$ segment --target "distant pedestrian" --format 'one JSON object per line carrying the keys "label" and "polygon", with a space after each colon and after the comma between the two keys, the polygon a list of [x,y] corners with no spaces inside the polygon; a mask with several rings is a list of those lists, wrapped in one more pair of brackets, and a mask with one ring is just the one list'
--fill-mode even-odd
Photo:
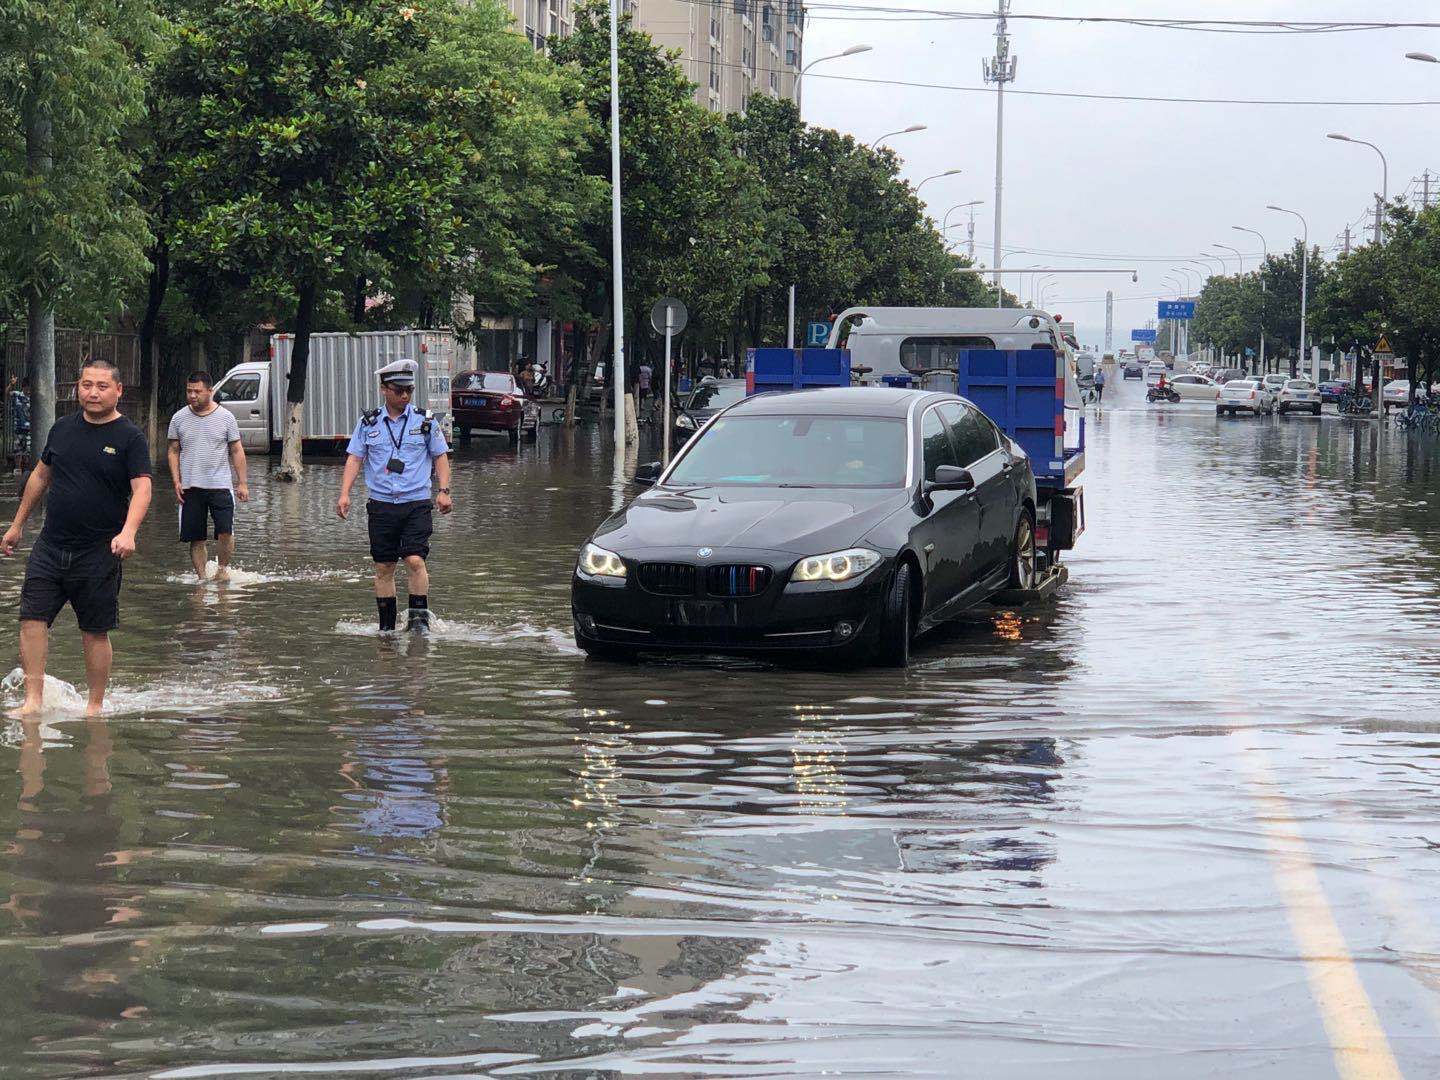
{"label": "distant pedestrian", "polygon": [[1095,390],[1097,404],[1103,403],[1103,394],[1106,380],[1104,372],[1103,365],[1097,365],[1094,371],[1093,382],[1093,386]]}
{"label": "distant pedestrian", "polygon": [[50,627],[67,601],[75,612],[82,637],[88,688],[88,716],[101,713],[113,656],[108,633],[117,627],[122,561],[135,552],[137,532],[151,501],[151,468],[149,447],[141,430],[117,411],[123,387],[119,370],[108,361],[88,360],[75,386],[81,411],[56,420],[40,458],[30,475],[13,522],[0,541],[5,556],[12,555],[21,540],[25,524],[44,495],[46,510],[44,524],[30,554],[21,591],[20,658],[26,684],[21,714],[38,714],[42,706]]}
{"label": "distant pedestrian", "polygon": [[213,520],[217,562],[216,581],[227,580],[234,551],[234,500],[249,501],[246,459],[235,414],[215,402],[212,378],[206,371],[195,371],[186,377],[187,406],[177,411],[170,420],[167,437],[169,469],[180,510],[179,537],[189,543],[192,564],[198,577],[204,581],[208,562],[207,539],[209,524]]}
{"label": "distant pedestrian", "polygon": [[653,368],[647,363],[642,363],[638,369],[638,394],[637,399],[639,407],[643,407],[650,394],[653,372]]}
{"label": "distant pedestrian", "polygon": [[432,529],[431,468],[439,482],[435,503],[443,515],[452,512],[448,447],[437,422],[424,411],[411,407],[418,364],[403,358],[377,370],[385,405],[362,415],[349,442],[336,513],[343,519],[349,516],[352,488],[363,467],[369,497],[366,504],[371,558],[375,565],[375,591],[380,631],[396,630],[397,606],[395,577],[397,562],[404,560],[407,569],[408,605],[407,629],[426,629],[429,625],[427,560]]}
{"label": "distant pedestrian", "polygon": [[30,381],[27,375],[17,383],[12,377],[8,404],[13,438],[12,445],[12,455],[18,472],[28,467],[31,453],[31,414]]}

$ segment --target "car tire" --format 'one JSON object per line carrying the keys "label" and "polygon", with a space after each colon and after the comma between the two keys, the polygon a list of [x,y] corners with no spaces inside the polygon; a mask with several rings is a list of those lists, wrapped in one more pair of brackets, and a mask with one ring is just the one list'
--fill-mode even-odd
{"label": "car tire", "polygon": [[1320,405],[1316,405],[1312,408],[1311,413],[1312,415],[1318,417],[1321,415],[1322,408]]}
{"label": "car tire", "polygon": [[1221,406],[1217,406],[1215,411],[1217,418],[1224,416],[1224,410]]}
{"label": "car tire", "polygon": [[471,428],[467,425],[457,425],[457,429],[461,440],[467,442],[471,439]]}
{"label": "car tire", "polygon": [[520,432],[518,427],[508,429],[508,436],[509,442],[512,447],[518,446],[520,437]]}
{"label": "car tire", "polygon": [[1029,590],[1034,589],[1038,574],[1034,523],[1028,510],[1022,512],[1017,523],[1010,554],[1010,571],[1009,588]]}
{"label": "car tire", "polygon": [[878,639],[874,655],[878,666],[902,668],[907,666],[909,661],[912,629],[911,610],[912,599],[911,564],[902,561],[898,566],[882,601]]}

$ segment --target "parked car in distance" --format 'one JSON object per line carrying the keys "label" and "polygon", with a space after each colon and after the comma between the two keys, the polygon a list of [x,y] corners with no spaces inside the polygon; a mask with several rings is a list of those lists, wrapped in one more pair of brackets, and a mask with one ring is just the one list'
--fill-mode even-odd
{"label": "parked car in distance", "polygon": [[532,438],[538,434],[539,406],[528,399],[514,377],[508,373],[471,370],[455,375],[451,385],[451,408],[455,430],[461,439],[468,439],[473,430],[484,430],[508,434],[512,446],[518,444],[522,432]]}
{"label": "parked car in distance", "polygon": [[1123,378],[1128,379],[1135,378],[1140,379],[1144,379],[1144,366],[1138,359],[1132,358],[1124,360],[1123,373]]}
{"label": "parked car in distance", "polygon": [[1179,394],[1182,400],[1199,400],[1213,403],[1219,397],[1220,387],[1214,381],[1202,375],[1182,374],[1169,379],[1167,384]]}
{"label": "parked car in distance", "polygon": [[721,412],[683,448],[648,490],[599,526],[582,548],[571,580],[575,643],[591,657],[628,660],[641,651],[764,654],[899,666],[908,663],[911,639],[1009,586],[1032,587],[1036,575],[1035,481],[1029,457],[972,404],[957,395],[888,388],[854,387],[753,395]]}
{"label": "parked car in distance", "polygon": [[1257,417],[1267,414],[1273,410],[1273,401],[1261,380],[1256,378],[1230,380],[1224,385],[1216,402],[1216,416],[1225,414],[1234,415],[1238,412],[1248,412]]}
{"label": "parked car in distance", "polygon": [[1156,359],[1148,362],[1144,372],[1144,381],[1147,386],[1154,386],[1159,384],[1162,376],[1168,375],[1168,368],[1163,360]]}
{"label": "parked car in distance", "polygon": [[715,414],[744,399],[746,395],[746,383],[744,379],[719,380],[707,377],[682,399],[673,422],[674,428],[672,436],[677,442],[683,442],[689,438]]}
{"label": "parked car in distance", "polygon": [[1260,377],[1266,389],[1273,397],[1278,398],[1280,391],[1292,377],[1282,373],[1268,373]]}
{"label": "parked car in distance", "polygon": [[1319,383],[1318,392],[1322,403],[1335,403],[1339,401],[1342,394],[1349,388],[1350,384],[1348,380],[1327,380]]}
{"label": "parked car in distance", "polygon": [[1317,385],[1307,379],[1286,379],[1275,400],[1275,407],[1280,416],[1292,411],[1306,411],[1316,416],[1321,415],[1322,403]]}

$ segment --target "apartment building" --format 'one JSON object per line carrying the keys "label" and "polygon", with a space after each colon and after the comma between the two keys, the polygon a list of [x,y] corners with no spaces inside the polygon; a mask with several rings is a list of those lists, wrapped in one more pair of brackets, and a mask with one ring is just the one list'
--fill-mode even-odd
{"label": "apartment building", "polygon": [[801,0],[729,0],[708,3],[691,0],[641,0],[635,24],[649,33],[658,46],[680,50],[682,70],[696,86],[695,101],[714,112],[741,112],[754,92],[794,100],[801,62],[804,10]]}
{"label": "apartment building", "polygon": [[[804,12],[802,0],[621,0],[621,11],[632,15],[636,27],[648,33],[659,47],[680,51],[679,65],[696,88],[695,101],[712,111],[724,113],[742,111],[753,92],[795,100],[797,80],[801,65]],[[539,50],[548,36],[567,36],[573,28],[573,0],[508,0],[517,28]]]}

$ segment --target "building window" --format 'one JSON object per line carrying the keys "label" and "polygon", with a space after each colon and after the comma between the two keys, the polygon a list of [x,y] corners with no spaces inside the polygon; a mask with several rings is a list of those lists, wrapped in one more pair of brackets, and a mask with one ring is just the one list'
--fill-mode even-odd
{"label": "building window", "polygon": [[712,90],[718,91],[720,88],[720,51],[716,48],[712,47],[710,51],[710,70],[709,83]]}
{"label": "building window", "polygon": [[786,20],[789,25],[800,25],[802,8],[800,0],[786,0]]}
{"label": "building window", "polygon": [[778,91],[778,77],[776,71],[771,71],[769,74],[769,86],[772,91]]}
{"label": "building window", "polygon": [[786,64],[792,67],[798,66],[799,62],[799,44],[798,35],[792,31],[787,31],[786,36]]}
{"label": "building window", "polygon": [[745,16],[749,14],[749,0],[734,0],[734,11],[738,14]]}
{"label": "building window", "polygon": [[761,15],[763,40],[769,42],[773,41],[775,37],[775,31],[772,5],[764,4]]}

